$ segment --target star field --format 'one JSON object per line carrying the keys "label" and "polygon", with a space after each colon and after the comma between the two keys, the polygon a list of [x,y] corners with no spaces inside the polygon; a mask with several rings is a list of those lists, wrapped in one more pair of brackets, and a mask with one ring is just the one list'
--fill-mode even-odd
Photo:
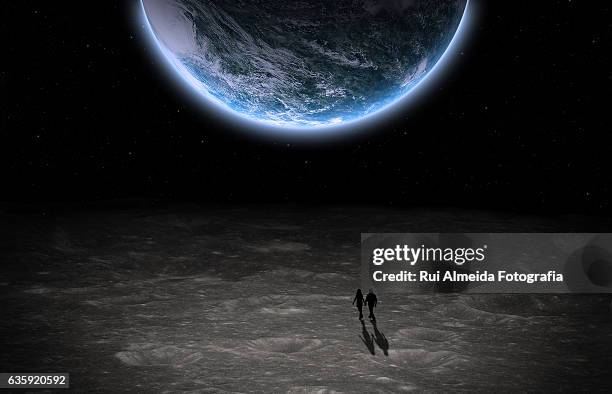
{"label": "star field", "polygon": [[56,2],[14,3],[5,5],[9,35],[5,53],[11,64],[0,72],[2,99],[2,173],[5,201],[85,201],[132,197],[161,198],[229,203],[256,202],[288,202],[455,206],[506,210],[605,213],[612,209],[608,134],[611,127],[609,108],[612,78],[609,54],[612,27],[608,2],[544,1],[529,5],[529,11],[510,3],[478,1],[474,29],[452,66],[429,95],[405,112],[388,118],[373,129],[318,144],[273,137],[264,139],[236,129],[183,97],[164,77],[134,18],[134,10],[125,2],[98,3],[95,12]]}

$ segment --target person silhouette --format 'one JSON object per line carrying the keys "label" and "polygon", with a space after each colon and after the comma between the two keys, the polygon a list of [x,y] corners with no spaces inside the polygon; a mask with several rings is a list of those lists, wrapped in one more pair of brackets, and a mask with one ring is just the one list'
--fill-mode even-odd
{"label": "person silhouette", "polygon": [[374,308],[377,304],[377,298],[372,289],[369,289],[369,292],[365,299],[365,303],[368,305],[369,311],[369,317],[371,320],[375,320],[375,317],[373,311]]}
{"label": "person silhouette", "polygon": [[354,306],[356,302],[356,306],[359,312],[359,320],[363,320],[363,315],[362,311],[364,300],[363,295],[361,289],[357,289],[357,291],[355,297],[353,301]]}

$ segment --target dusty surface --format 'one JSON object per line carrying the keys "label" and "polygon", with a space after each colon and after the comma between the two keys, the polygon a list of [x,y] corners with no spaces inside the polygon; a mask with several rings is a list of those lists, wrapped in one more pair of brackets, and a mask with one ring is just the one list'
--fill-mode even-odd
{"label": "dusty surface", "polygon": [[380,295],[377,328],[367,321],[362,327],[351,304],[354,289],[359,286],[359,233],[370,231],[605,231],[607,222],[595,223],[582,218],[544,219],[472,212],[395,211],[360,208],[298,209],[267,207],[244,209],[204,209],[198,206],[160,209],[112,209],[45,213],[19,212],[6,208],[2,216],[2,276],[0,280],[2,346],[1,367],[3,371],[70,372],[72,389],[82,391],[289,392],[296,393],[434,391],[584,390],[591,391],[610,389],[609,365],[612,360],[612,325],[609,297],[591,296]]}

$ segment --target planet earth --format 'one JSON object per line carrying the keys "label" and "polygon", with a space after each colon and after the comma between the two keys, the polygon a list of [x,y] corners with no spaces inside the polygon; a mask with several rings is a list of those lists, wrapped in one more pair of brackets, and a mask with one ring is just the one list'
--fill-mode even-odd
{"label": "planet earth", "polygon": [[282,127],[312,128],[336,125],[363,118],[388,106],[406,95],[429,73],[445,52],[457,31],[467,5],[467,0],[320,0],[298,1],[268,0],[142,0],[142,7],[155,40],[165,56],[184,79],[195,89],[210,100],[243,117]]}

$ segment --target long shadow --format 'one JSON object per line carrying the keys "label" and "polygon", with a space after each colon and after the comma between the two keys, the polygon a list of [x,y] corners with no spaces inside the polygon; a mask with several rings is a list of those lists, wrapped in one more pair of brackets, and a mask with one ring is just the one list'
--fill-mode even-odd
{"label": "long shadow", "polygon": [[380,331],[379,331],[375,320],[373,320],[372,323],[374,329],[374,333],[373,338],[374,340],[378,346],[383,352],[385,356],[388,356],[389,343],[385,335]]}
{"label": "long shadow", "polygon": [[362,327],[362,331],[361,336],[359,336],[362,341],[366,346],[371,354],[375,356],[375,350],[373,337],[367,329],[363,320],[361,320]]}

